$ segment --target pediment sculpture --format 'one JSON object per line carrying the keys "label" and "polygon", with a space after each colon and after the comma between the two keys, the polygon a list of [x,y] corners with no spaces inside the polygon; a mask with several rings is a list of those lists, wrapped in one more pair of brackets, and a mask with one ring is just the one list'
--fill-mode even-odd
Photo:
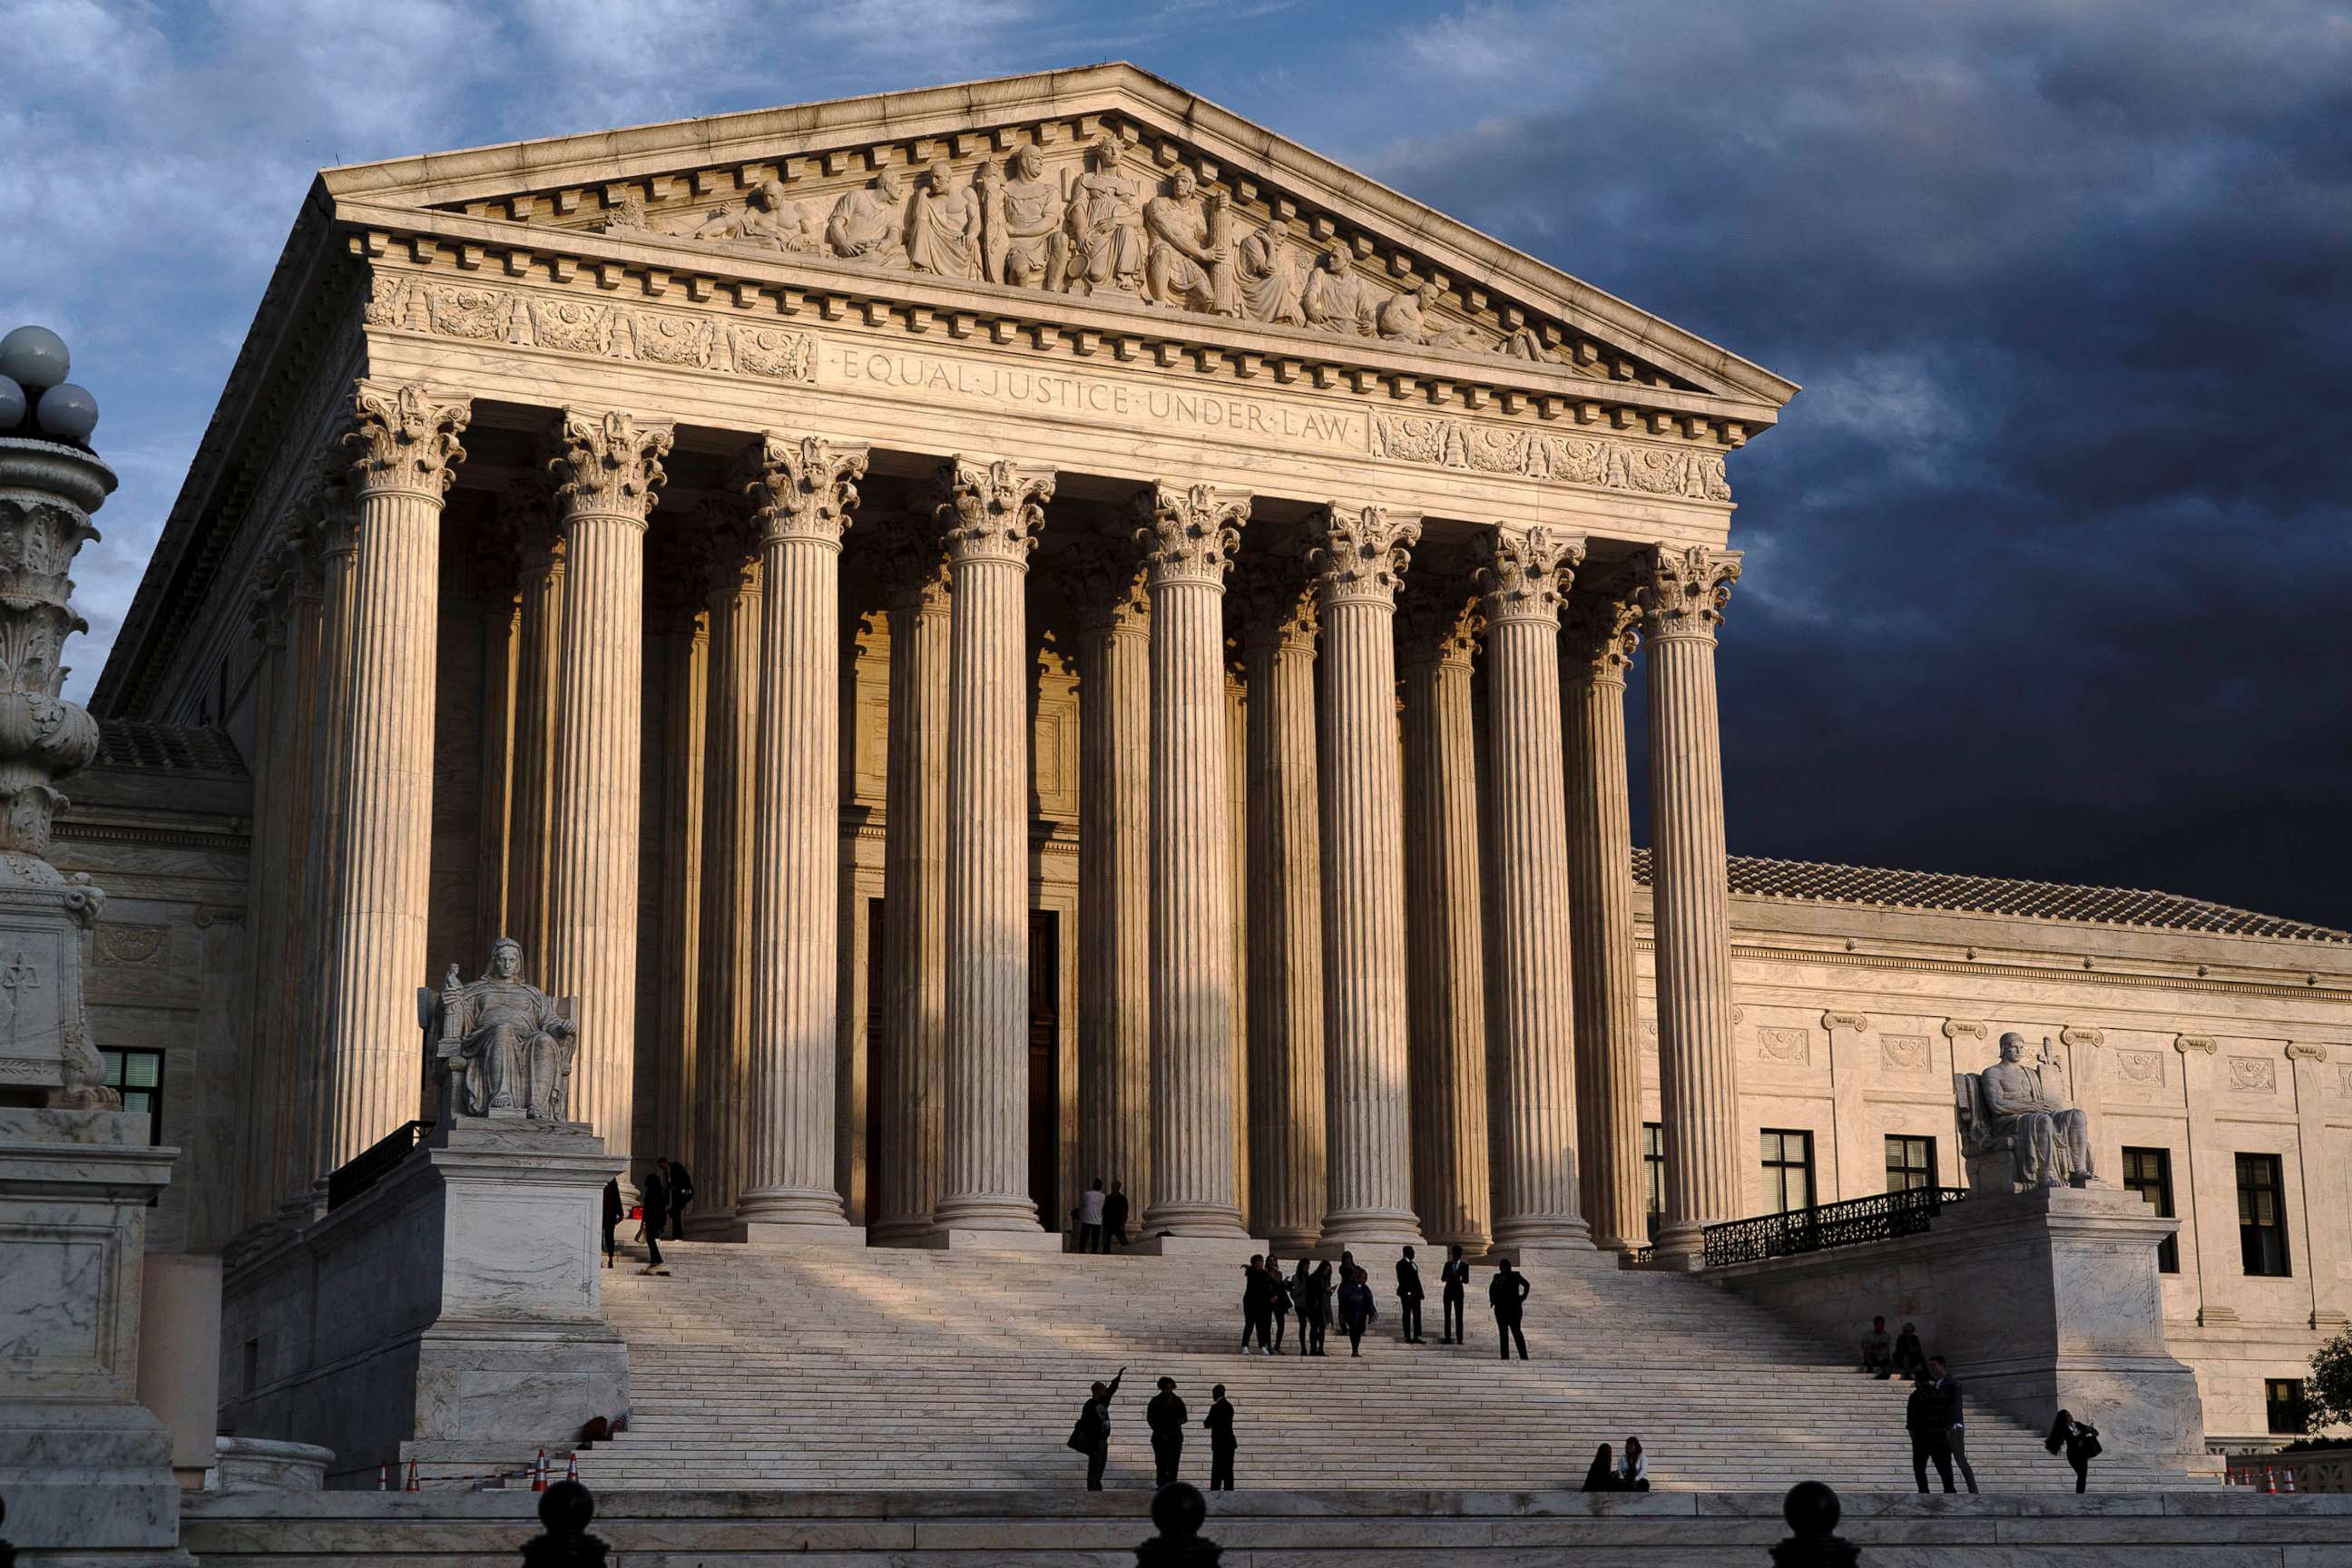
{"label": "pediment sculpture", "polygon": [[554,999],[521,979],[521,947],[513,939],[501,937],[493,945],[488,968],[474,982],[462,981],[457,964],[451,963],[438,990],[425,986],[418,991],[419,1017],[441,1093],[440,1103],[449,1115],[495,1119],[569,1120],[569,1089],[577,1046],[577,998]]}
{"label": "pediment sculpture", "polygon": [[2063,1065],[2047,1038],[2034,1065],[2025,1065],[2023,1037],[2012,1031],[2000,1037],[2000,1060],[1980,1073],[1955,1074],[1956,1109],[1963,1156],[1972,1192],[2014,1192],[2034,1187],[2089,1184],[2095,1177],[2087,1117],[2073,1104]]}

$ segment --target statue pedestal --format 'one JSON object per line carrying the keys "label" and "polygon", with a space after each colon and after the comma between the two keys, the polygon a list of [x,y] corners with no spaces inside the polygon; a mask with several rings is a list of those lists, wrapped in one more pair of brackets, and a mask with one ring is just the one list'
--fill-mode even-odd
{"label": "statue pedestal", "polygon": [[2200,1475],[2218,1474],[2218,1461],[2205,1453],[2200,1400],[2192,1372],[2171,1355],[2165,1342],[2156,1245],[2179,1227],[2133,1193],[2071,1185],[1974,1196],[1942,1209],[1927,1232],[1896,1239],[1708,1270],[1708,1277],[1817,1331],[1825,1341],[1853,1353],[1874,1314],[1916,1324],[1927,1352],[1944,1356],[1967,1395],[2046,1430],[2059,1407],[2099,1428],[2106,1452]]}
{"label": "statue pedestal", "polygon": [[55,1552],[79,1564],[194,1566],[177,1546],[179,1489],[173,1476],[172,1434],[135,1399],[146,1205],[168,1182],[176,1149],[151,1147],[147,1117],[110,1110],[0,1109],[0,1495],[7,1503],[6,1537],[37,1562]]}
{"label": "statue pedestal", "polygon": [[223,1423],[233,1435],[313,1444],[334,1450],[329,1487],[373,1488],[379,1465],[419,1460],[422,1476],[521,1467],[541,1447],[569,1447],[590,1418],[621,1416],[629,1405],[625,1347],[599,1309],[603,1188],[624,1166],[583,1123],[467,1118],[439,1125],[415,1152],[367,1191],[262,1252],[238,1261],[225,1287]]}

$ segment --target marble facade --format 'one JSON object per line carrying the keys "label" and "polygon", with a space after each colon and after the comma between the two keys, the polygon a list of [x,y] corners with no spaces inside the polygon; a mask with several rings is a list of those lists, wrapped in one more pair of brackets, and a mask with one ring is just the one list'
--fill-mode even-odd
{"label": "marble facade", "polygon": [[[68,868],[131,860],[126,831],[198,836],[148,858],[167,970],[91,987],[95,1008],[190,997],[190,1183],[158,1211],[157,1237],[253,1260],[318,1220],[324,1175],[432,1104],[409,998],[445,966],[511,931],[535,984],[582,1002],[572,1107],[634,1171],[667,1153],[695,1173],[698,1231],[776,1241],[1037,1243],[1093,1174],[1124,1180],[1144,1226],[1185,1238],[1623,1247],[1651,1239],[1643,1124],[1659,1127],[1662,1254],[1760,1205],[1759,1127],[1811,1131],[1822,1201],[1879,1190],[1883,1137],[1918,1130],[1959,1176],[1948,1084],[2006,1028],[2064,1037],[2104,1170],[2132,1139],[2170,1143],[2194,1289],[2166,1281],[2166,1320],[2221,1431],[2252,1367],[2291,1364],[2352,1305],[2344,1236],[2303,1246],[2300,1310],[2268,1281],[2227,1278],[2228,1150],[2190,1144],[2217,1094],[2286,1155],[2294,1212],[2344,1213],[2352,1088],[2326,1058],[2352,1050],[2352,950],[2338,939],[1742,894],[1727,879],[1715,660],[1737,655],[1731,477],[1794,385],[1129,67],[1109,67],[328,171],[297,226],[142,594],[97,692],[102,721],[229,736],[247,766],[180,811],[139,768],[104,775],[58,846]],[[1629,663],[1647,693],[1654,857],[1635,877],[1623,708]],[[2151,1081],[2093,1042],[2227,1039]],[[213,910],[241,915],[235,954],[208,948]],[[233,1407],[268,1397],[224,1362]]]}

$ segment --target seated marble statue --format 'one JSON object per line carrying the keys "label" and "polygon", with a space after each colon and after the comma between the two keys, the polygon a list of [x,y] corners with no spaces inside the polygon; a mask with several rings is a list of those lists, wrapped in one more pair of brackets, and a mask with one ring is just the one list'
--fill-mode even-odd
{"label": "seated marble statue", "polygon": [[577,1043],[572,1005],[555,1000],[520,978],[521,948],[512,938],[501,938],[494,943],[488,971],[471,984],[461,981],[457,964],[451,964],[439,992],[420,991],[419,1004],[436,1063],[446,1069],[455,1110],[470,1116],[567,1121],[569,1082]]}
{"label": "seated marble statue", "polygon": [[2075,1178],[2089,1179],[2094,1175],[2087,1120],[2084,1112],[2069,1104],[2061,1068],[2046,1053],[2035,1068],[2023,1065],[2024,1040],[2014,1032],[2002,1035],[2000,1043],[2000,1060],[1979,1076],[1991,1138],[2010,1142],[2012,1180],[2018,1186],[2057,1185]]}

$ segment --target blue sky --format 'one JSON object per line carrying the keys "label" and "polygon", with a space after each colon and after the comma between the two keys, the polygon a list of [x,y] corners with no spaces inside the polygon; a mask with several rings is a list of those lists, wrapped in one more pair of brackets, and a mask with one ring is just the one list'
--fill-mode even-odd
{"label": "blue sky", "polygon": [[1350,5],[1203,0],[1147,7],[1026,0],[694,0],[161,5],[0,0],[0,28],[34,69],[1,98],[0,204],[0,326],[37,320],[64,331],[105,414],[97,443],[124,479],[77,574],[92,636],[77,647],[76,691],[94,679],[313,169],[331,163],[1124,57],[1805,384],[1784,425],[1736,459],[1737,542],[1751,552],[1722,652],[1731,842],[1738,852],[2153,886],[2352,926],[2338,822],[2351,784],[2351,444],[2342,431],[2352,308],[2352,9],[2315,0],[2157,5],[2063,3]]}

